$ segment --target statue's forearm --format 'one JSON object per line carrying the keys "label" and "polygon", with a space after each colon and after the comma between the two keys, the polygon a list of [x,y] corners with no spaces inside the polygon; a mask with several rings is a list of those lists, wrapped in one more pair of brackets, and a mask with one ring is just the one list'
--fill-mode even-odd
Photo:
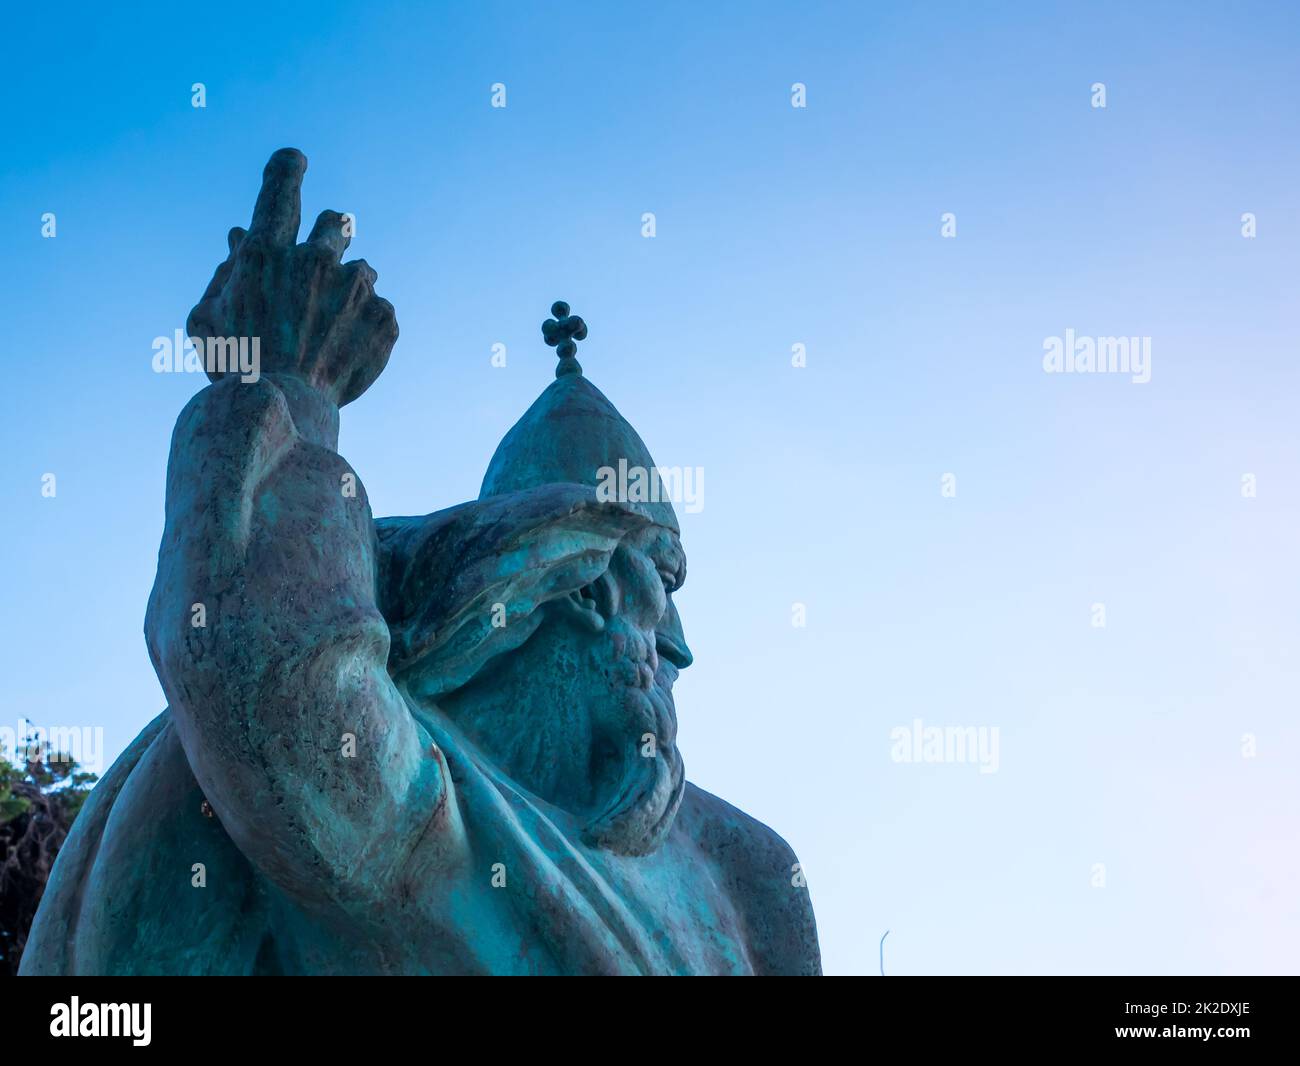
{"label": "statue's forearm", "polygon": [[[300,381],[265,379],[249,385],[230,378],[204,390],[186,407],[175,429],[168,473],[166,524],[145,627],[150,651],[194,773],[229,834],[266,875],[302,898],[390,897],[404,879],[421,876],[459,836],[450,782],[440,755],[410,714],[386,672],[389,630],[375,603],[375,533],[363,487],[335,449],[338,410]],[[430,819],[443,821],[445,832],[428,833]]]}

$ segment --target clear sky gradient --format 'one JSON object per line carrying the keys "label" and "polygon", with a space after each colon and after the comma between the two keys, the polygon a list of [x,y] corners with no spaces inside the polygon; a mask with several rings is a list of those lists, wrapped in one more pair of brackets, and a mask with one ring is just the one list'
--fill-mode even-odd
{"label": "clear sky gradient", "polygon": [[[165,461],[174,419],[202,378],[152,372],[152,339],[181,327],[224,254],[227,228],[247,224],[266,158],[286,144],[306,152],[305,224],[327,206],[356,215],[352,254],[370,261],[403,329],[387,373],[344,417],[341,449],[364,479],[377,515],[423,513],[473,497],[496,442],[552,377],[554,358],[538,331],[552,301],[565,298],[591,327],[579,354],[588,375],[639,429],[660,464],[704,469],[704,510],[681,518],[691,576],[678,601],[696,662],[677,685],[687,775],[778,830],[805,863],[829,973],[875,973],[885,930],[887,973],[1294,973],[1300,953],[1300,794],[1297,362],[1300,261],[1300,15],[1281,4],[470,4],[27,5],[8,13],[0,205],[5,230],[1,548],[8,565],[0,627],[5,685],[0,721],[102,727],[110,761],[163,706],[140,633],[161,530]],[[1043,373],[1043,342],[1065,333],[1151,337],[1152,379]],[[895,762],[890,730],[914,722],[999,730],[999,767]],[[791,107],[793,83],[807,85],[807,108]],[[207,107],[191,107],[192,83],[205,83]]]}

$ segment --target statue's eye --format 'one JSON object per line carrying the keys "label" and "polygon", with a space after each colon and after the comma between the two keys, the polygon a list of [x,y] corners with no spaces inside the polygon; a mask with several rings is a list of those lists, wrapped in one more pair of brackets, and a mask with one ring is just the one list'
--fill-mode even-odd
{"label": "statue's eye", "polygon": [[580,588],[576,593],[577,603],[585,609],[595,611],[608,618],[612,617],[617,609],[618,603],[613,579],[607,572],[594,582]]}

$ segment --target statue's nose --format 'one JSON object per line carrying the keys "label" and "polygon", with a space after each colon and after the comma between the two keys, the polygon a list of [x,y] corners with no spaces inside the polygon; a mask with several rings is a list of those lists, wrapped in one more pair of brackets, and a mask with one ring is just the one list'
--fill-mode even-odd
{"label": "statue's nose", "polygon": [[693,655],[686,643],[679,614],[670,596],[664,615],[656,627],[656,651],[659,657],[664,658],[680,670],[689,667],[693,661]]}

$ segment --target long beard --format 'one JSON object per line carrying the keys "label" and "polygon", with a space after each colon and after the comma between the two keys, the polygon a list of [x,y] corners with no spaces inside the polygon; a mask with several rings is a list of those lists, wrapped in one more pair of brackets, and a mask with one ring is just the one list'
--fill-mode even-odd
{"label": "long beard", "polygon": [[589,844],[630,856],[646,855],[659,848],[670,831],[682,799],[685,784],[683,760],[676,745],[677,724],[672,686],[679,672],[662,658],[650,688],[627,694],[617,732],[636,743],[621,742],[612,749],[619,754],[613,799],[584,827],[583,838]]}

